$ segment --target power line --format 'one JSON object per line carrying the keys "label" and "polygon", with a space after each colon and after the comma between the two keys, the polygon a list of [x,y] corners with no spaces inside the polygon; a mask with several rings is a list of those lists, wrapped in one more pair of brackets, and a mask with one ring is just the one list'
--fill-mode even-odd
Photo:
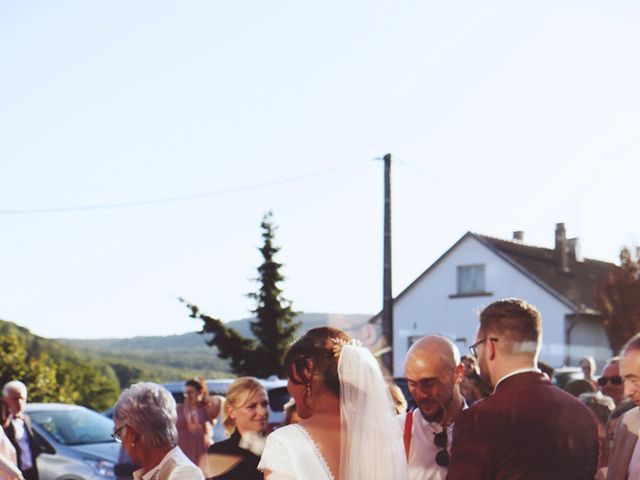
{"label": "power line", "polygon": [[125,209],[163,204],[197,200],[230,194],[261,189],[308,179],[337,172],[354,166],[363,163],[363,161],[357,161],[323,170],[290,177],[279,180],[219,190],[189,194],[177,196],[143,200],[137,201],[129,201],[100,204],[58,207],[0,210],[0,215],[20,215],[39,214],[68,213],[97,210]]}

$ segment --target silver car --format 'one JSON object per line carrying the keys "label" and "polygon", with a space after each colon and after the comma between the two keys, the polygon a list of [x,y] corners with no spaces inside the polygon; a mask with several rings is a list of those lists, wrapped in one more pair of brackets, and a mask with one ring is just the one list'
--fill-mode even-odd
{"label": "silver car", "polygon": [[40,445],[43,452],[37,458],[40,480],[91,480],[114,479],[114,466],[117,461],[120,446],[112,437],[113,421],[103,415],[81,406],[54,403],[48,404],[31,403],[27,405],[25,411],[31,418],[37,441]]}

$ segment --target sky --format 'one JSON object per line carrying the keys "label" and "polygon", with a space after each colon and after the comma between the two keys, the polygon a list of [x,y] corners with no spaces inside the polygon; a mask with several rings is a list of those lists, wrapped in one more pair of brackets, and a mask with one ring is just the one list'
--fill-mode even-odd
{"label": "sky", "polygon": [[580,238],[583,256],[616,262],[622,245],[636,246],[640,233],[637,205],[640,146],[640,61],[640,3],[633,1],[429,1],[305,2],[283,1],[32,1],[0,1],[0,268],[0,316],[47,337],[99,338],[182,333],[201,327],[176,299],[183,296],[209,314],[227,321],[248,317],[260,258],[260,222],[265,212],[273,211],[284,276],[284,294],[300,312],[377,313],[382,305],[383,154],[392,153],[393,291],[397,295],[468,230],[508,239],[514,230],[524,230],[526,243],[552,248],[556,223],[565,222],[568,236]]}

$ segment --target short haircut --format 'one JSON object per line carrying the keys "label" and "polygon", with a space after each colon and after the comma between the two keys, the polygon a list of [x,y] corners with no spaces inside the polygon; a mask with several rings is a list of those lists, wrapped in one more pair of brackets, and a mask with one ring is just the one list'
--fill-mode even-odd
{"label": "short haircut", "polygon": [[621,351],[620,355],[622,356],[626,354],[628,352],[632,350],[640,350],[640,332],[629,339],[622,348]]}
{"label": "short haircut", "polygon": [[7,397],[10,391],[18,391],[25,400],[26,402],[27,396],[27,389],[26,385],[22,382],[18,380],[14,380],[5,384],[2,391],[4,396]]}
{"label": "short haircut", "polygon": [[508,298],[493,302],[480,312],[480,330],[486,335],[495,335],[504,341],[497,347],[504,352],[515,354],[537,354],[541,342],[542,330],[541,314],[536,307],[520,299],[514,298]]}
{"label": "short haircut", "polygon": [[177,417],[175,401],[170,392],[162,386],[151,382],[140,382],[123,391],[119,398],[114,411],[114,419],[133,428],[139,435],[140,441],[144,447],[149,448],[173,447],[177,445],[178,435],[176,425]]}

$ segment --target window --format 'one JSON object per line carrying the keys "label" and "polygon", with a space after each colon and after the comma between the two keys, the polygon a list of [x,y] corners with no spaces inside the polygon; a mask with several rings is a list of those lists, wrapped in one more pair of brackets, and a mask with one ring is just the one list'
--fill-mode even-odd
{"label": "window", "polygon": [[485,293],[485,265],[469,265],[465,266],[457,266],[457,291],[458,295]]}

